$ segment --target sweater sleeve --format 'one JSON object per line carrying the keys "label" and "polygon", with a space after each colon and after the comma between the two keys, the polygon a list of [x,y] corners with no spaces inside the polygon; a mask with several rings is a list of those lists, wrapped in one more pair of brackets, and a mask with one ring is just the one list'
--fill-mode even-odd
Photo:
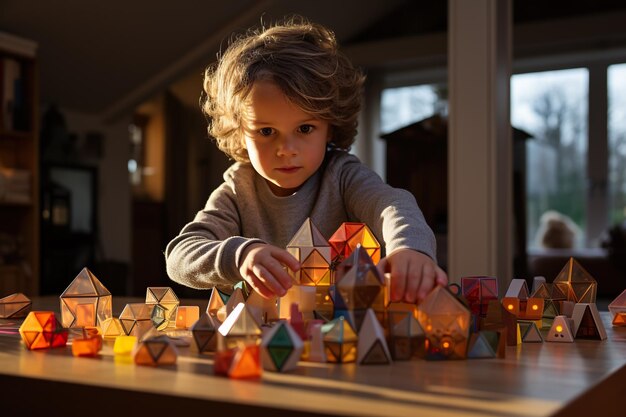
{"label": "sweater sleeve", "polygon": [[242,279],[238,269],[241,254],[247,245],[261,240],[242,237],[241,232],[240,219],[234,191],[228,183],[224,183],[212,193],[204,209],[197,213],[194,220],[186,225],[176,237],[167,245],[165,253],[168,276],[174,281],[187,286],[200,289],[209,288],[216,286],[231,286]]}
{"label": "sweater sleeve", "polygon": [[335,173],[339,181],[339,186],[344,198],[344,203],[349,216],[367,224],[375,235],[382,238],[386,254],[390,253],[397,249],[404,248],[414,249],[425,254],[436,261],[436,243],[434,234],[427,224],[421,211],[413,195],[406,190],[392,187],[382,181],[379,176],[364,165],[355,157],[351,155],[345,155],[343,163],[329,167],[340,171]]}

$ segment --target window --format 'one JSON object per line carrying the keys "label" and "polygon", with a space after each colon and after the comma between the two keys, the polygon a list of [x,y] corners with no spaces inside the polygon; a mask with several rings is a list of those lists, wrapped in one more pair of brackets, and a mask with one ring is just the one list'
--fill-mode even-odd
{"label": "window", "polygon": [[[545,214],[544,221],[550,216],[565,215],[576,224],[571,226],[576,232],[575,246],[581,246],[585,240],[586,210],[586,185],[587,135],[588,70],[584,68],[539,72],[515,75],[511,79],[511,120],[514,127],[530,133],[533,137],[527,141],[526,149],[527,231],[528,247],[538,246],[545,229],[541,227],[541,219]],[[554,242],[553,246],[561,246],[560,242]]]}
{"label": "window", "polygon": [[388,133],[428,117],[436,113],[447,113],[447,93],[444,85],[437,84],[422,85],[394,88],[387,88],[382,91],[381,106],[381,132]]}
{"label": "window", "polygon": [[623,222],[626,216],[626,94],[626,64],[616,64],[608,67],[608,126],[609,148],[609,182],[610,206],[609,220],[611,225]]}

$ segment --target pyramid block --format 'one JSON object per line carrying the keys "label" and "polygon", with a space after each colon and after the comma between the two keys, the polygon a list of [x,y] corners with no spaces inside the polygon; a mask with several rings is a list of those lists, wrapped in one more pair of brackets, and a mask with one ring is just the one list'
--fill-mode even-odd
{"label": "pyramid block", "polygon": [[419,323],[425,334],[426,359],[461,359],[466,357],[469,335],[470,319],[471,315],[469,310],[449,291],[444,287],[436,286],[418,307],[418,317]]}
{"label": "pyramid block", "polygon": [[329,243],[331,247],[331,255],[333,263],[337,264],[348,258],[358,245],[362,246],[375,264],[379,263],[381,254],[379,242],[367,225],[363,223],[344,222],[329,239]]}
{"label": "pyramid block", "polygon": [[541,285],[546,283],[546,281],[545,277],[541,276],[535,276],[534,278],[533,276],[533,281],[531,291],[530,293],[533,294],[536,292]]}
{"label": "pyramid block", "polygon": [[101,324],[101,330],[103,338],[108,339],[117,337],[125,334],[124,330],[121,323],[119,319],[113,317],[103,321]]}
{"label": "pyramid block", "polygon": [[303,351],[304,343],[300,337],[286,321],[281,321],[276,324],[267,332],[263,336],[261,343],[261,359],[262,365],[265,370],[279,372],[286,372],[295,369]]}
{"label": "pyramid block", "polygon": [[372,309],[368,309],[365,315],[362,326],[358,334],[357,355],[357,363],[361,365],[388,364],[392,362],[391,354],[387,345],[385,337],[384,330]]}
{"label": "pyramid block", "polygon": [[512,279],[508,289],[505,294],[505,297],[509,297],[516,298],[522,300],[526,300],[529,296],[529,292],[527,284],[525,279]]}
{"label": "pyramid block", "polygon": [[260,348],[257,344],[247,345],[240,343],[232,348],[216,352],[214,370],[215,374],[227,376],[236,379],[257,378],[261,376],[262,370],[260,359]]}
{"label": "pyramid block", "polygon": [[567,300],[577,303],[595,303],[596,299],[597,281],[573,258],[570,259],[557,276],[554,281],[554,285],[564,293]]}
{"label": "pyramid block", "polygon": [[501,331],[494,331],[486,330],[471,334],[470,340],[468,346],[467,359],[493,358],[505,358],[505,338]]}
{"label": "pyramid block", "polygon": [[256,345],[260,342],[262,333],[259,325],[250,311],[244,303],[239,303],[218,328],[217,350],[221,351],[234,348],[241,344],[246,345]]}
{"label": "pyramid block", "polygon": [[574,338],[572,330],[573,325],[572,320],[564,316],[559,315],[554,318],[552,325],[550,329],[547,333],[545,339],[546,342],[574,342]]}
{"label": "pyramid block", "polygon": [[62,325],[67,328],[74,327],[97,326],[102,321],[108,318],[112,317],[112,298],[111,294],[93,274],[88,268],[83,268],[80,272],[60,296],[61,316]]}
{"label": "pyramid block", "polygon": [[137,345],[133,353],[133,359],[136,364],[141,365],[153,366],[174,365],[177,361],[178,352],[167,336],[158,336],[145,339]]}
{"label": "pyramid block", "polygon": [[160,306],[163,310],[163,320],[156,326],[158,330],[163,330],[169,327],[175,327],[177,312],[178,307],[180,303],[178,298],[170,287],[148,287],[147,289],[145,303],[148,304],[152,304]]}
{"label": "pyramid block", "polygon": [[613,316],[613,320],[612,324],[615,326],[623,326],[624,319],[626,315],[626,289],[621,294],[614,299],[608,306],[610,312]]}
{"label": "pyramid block", "polygon": [[606,340],[607,336],[606,331],[595,303],[576,303],[572,316],[574,324],[574,330],[573,332],[576,339]]}
{"label": "pyramid block", "polygon": [[331,285],[331,248],[328,242],[319,231],[310,218],[307,218],[287,245],[286,250],[296,258],[301,265],[300,270],[296,271],[287,270],[297,285],[315,286],[319,285],[326,286]]}
{"label": "pyramid block", "polygon": [[152,319],[152,313],[156,305],[149,305],[141,303],[130,303],[125,306],[120,315],[119,319],[125,334],[134,336],[140,338],[148,331],[154,327]]}
{"label": "pyramid block", "polygon": [[32,303],[30,299],[21,293],[15,293],[0,299],[0,319],[12,319],[26,317],[31,309]]}
{"label": "pyramid block", "polygon": [[218,289],[217,287],[213,287],[212,290],[207,307],[206,312],[208,314],[214,318],[217,319],[218,312],[221,308],[225,306],[229,299],[230,295]]}
{"label": "pyramid block", "polygon": [[539,343],[543,342],[543,338],[540,333],[539,329],[534,321],[520,321],[518,322],[520,329],[522,343]]}
{"label": "pyramid block", "polygon": [[624,312],[619,312],[614,315],[612,322],[612,325],[615,326],[621,327],[622,326],[626,326],[626,313]]}
{"label": "pyramid block", "polygon": [[206,314],[202,314],[200,318],[191,326],[192,339],[193,343],[192,345],[196,352],[200,353],[214,351],[217,346],[217,340],[216,333],[220,323],[213,316]]}
{"label": "pyramid block", "polygon": [[45,311],[31,311],[24,320],[19,329],[20,336],[28,350],[42,349],[66,346],[68,335],[68,330],[62,327],[53,312]]}
{"label": "pyramid block", "polygon": [[234,288],[233,292],[229,298],[225,306],[225,313],[224,317],[218,317],[219,320],[222,321],[234,310],[237,305],[241,303],[245,303],[247,297],[244,293],[243,288]]}

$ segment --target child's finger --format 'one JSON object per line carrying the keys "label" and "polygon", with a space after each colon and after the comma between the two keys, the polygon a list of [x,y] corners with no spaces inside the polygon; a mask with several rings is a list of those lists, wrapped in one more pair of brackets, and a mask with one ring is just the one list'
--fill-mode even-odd
{"label": "child's finger", "polygon": [[392,301],[401,301],[404,297],[405,292],[406,288],[407,274],[406,265],[394,263],[390,264],[391,270],[391,297]]}
{"label": "child's finger", "polygon": [[289,274],[284,268],[282,264],[275,258],[271,258],[263,264],[267,270],[276,280],[280,284],[284,291],[288,290],[292,285],[292,278]]}
{"label": "child's finger", "polygon": [[421,268],[408,268],[407,272],[406,283],[406,287],[404,293],[404,300],[408,303],[415,303],[416,301],[417,295],[421,280]]}
{"label": "child's finger", "polygon": [[300,264],[296,258],[287,251],[279,248],[275,248],[272,252],[272,256],[293,271],[298,271],[300,268]]}
{"label": "child's finger", "polygon": [[435,271],[436,273],[436,279],[435,279],[437,284],[443,286],[447,286],[448,284],[448,278],[446,272],[441,269],[441,268],[437,266]]}
{"label": "child's finger", "polygon": [[259,280],[268,290],[272,292],[272,295],[285,296],[286,291],[283,287],[270,271],[268,271],[263,265],[257,264],[253,267],[254,274]]}
{"label": "child's finger", "polygon": [[428,263],[423,266],[422,273],[421,281],[418,292],[418,300],[422,300],[426,298],[426,297],[433,288],[435,284],[435,280],[436,276],[435,268],[433,264]]}
{"label": "child's finger", "polygon": [[252,287],[253,289],[263,297],[269,299],[276,295],[271,291],[263,284],[259,278],[255,276],[253,272],[249,272],[245,279]]}

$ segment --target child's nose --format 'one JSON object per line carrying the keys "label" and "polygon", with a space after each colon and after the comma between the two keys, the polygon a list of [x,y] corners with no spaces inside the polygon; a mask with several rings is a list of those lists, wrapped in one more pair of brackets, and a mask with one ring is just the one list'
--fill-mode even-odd
{"label": "child's nose", "polygon": [[284,156],[295,155],[297,152],[296,139],[291,135],[286,135],[279,140],[277,152],[278,156]]}

